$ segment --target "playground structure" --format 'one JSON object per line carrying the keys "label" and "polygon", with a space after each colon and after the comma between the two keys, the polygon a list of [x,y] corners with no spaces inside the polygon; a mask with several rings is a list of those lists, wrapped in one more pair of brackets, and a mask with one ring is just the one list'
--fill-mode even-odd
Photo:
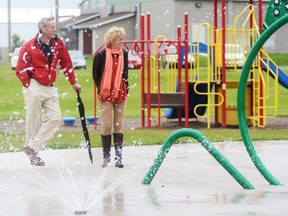
{"label": "playground structure", "polygon": [[[185,127],[188,127],[189,118],[207,118],[207,128],[210,128],[213,113],[215,118],[215,125],[225,127],[229,125],[238,125],[236,104],[227,99],[235,97],[239,83],[239,75],[246,58],[243,53],[248,53],[261,33],[262,13],[259,12],[259,26],[254,16],[254,9],[253,4],[249,4],[236,16],[232,28],[225,28],[225,16],[222,14],[222,28],[218,28],[216,18],[213,29],[209,23],[203,23],[196,28],[197,40],[189,43],[188,38],[189,32],[188,13],[184,14],[184,37],[182,37],[182,30],[180,26],[177,27],[177,40],[173,40],[161,35],[152,40],[150,29],[150,14],[141,16],[141,41],[126,41],[124,45],[134,53],[141,56],[143,64],[141,71],[141,126],[145,127],[145,120],[147,115],[147,127],[151,129],[152,113],[153,108],[157,113],[157,124],[159,129],[164,111],[165,118],[178,118],[180,126],[185,117]],[[278,94],[278,78],[279,68],[273,62],[262,47],[250,70],[250,76],[246,91],[246,104],[247,122],[254,127],[265,127],[267,117],[276,117]],[[205,43],[201,42],[200,32],[204,30],[207,34]],[[176,47],[177,52],[172,54],[168,51],[171,46]],[[163,59],[170,67],[163,68]],[[189,56],[193,56],[193,62],[189,61]],[[262,9],[261,2],[259,2],[259,10]]]}
{"label": "playground structure", "polygon": [[[172,118],[178,118],[179,125],[182,125],[182,119],[185,118],[185,127],[188,128],[190,118],[206,118],[208,128],[210,128],[213,116],[215,126],[221,126],[225,128],[227,125],[238,126],[237,107],[234,100],[239,86],[239,76],[246,59],[245,54],[249,52],[260,35],[262,23],[262,0],[258,5],[258,25],[255,16],[253,0],[235,17],[232,28],[226,27],[225,18],[225,2],[222,2],[222,27],[218,27],[217,1],[214,1],[214,27],[207,23],[200,24],[195,30],[197,37],[195,41],[189,43],[189,31],[188,14],[184,13],[184,33],[182,38],[182,30],[180,26],[177,27],[177,39],[173,40],[161,35],[152,40],[150,30],[151,25],[150,14],[141,15],[140,25],[141,29],[141,40],[125,41],[123,45],[135,55],[139,55],[142,59],[141,76],[141,126],[145,128],[147,116],[147,127],[151,129],[153,119],[157,115],[157,127],[161,128],[161,117]],[[265,127],[267,118],[273,118],[277,116],[278,96],[278,82],[287,88],[287,75],[276,65],[262,47],[250,69],[249,79],[246,88],[245,106],[246,120],[251,127]],[[206,32],[206,41],[202,43],[200,32]],[[170,46],[176,47],[176,53],[170,53]],[[94,92],[95,112],[96,117],[96,88]],[[164,63],[170,66],[163,68]]]}
{"label": "playground structure", "polygon": [[[267,72],[268,76],[272,76],[274,79],[279,78],[279,83],[287,88],[287,75],[274,64],[269,62],[266,58],[257,58],[257,55],[262,54],[264,44],[274,33],[288,22],[288,11],[284,3],[271,0],[270,2],[265,20],[264,28],[258,39],[256,40],[251,49],[243,67],[239,82],[237,100],[238,107],[237,111],[240,130],[246,149],[254,165],[264,178],[272,185],[280,186],[281,184],[267,169],[258,156],[254,148],[248,129],[245,105],[247,94],[245,94],[250,77],[251,69],[256,60],[260,63],[259,67]],[[215,148],[204,135],[197,131],[190,129],[181,129],[174,132],[166,139],[153,164],[142,181],[142,184],[150,184],[157,172],[170,149],[174,141],[181,137],[188,136],[192,137],[201,143],[204,148],[210,153],[243,188],[248,189],[255,189],[243,175],[219,152]]]}

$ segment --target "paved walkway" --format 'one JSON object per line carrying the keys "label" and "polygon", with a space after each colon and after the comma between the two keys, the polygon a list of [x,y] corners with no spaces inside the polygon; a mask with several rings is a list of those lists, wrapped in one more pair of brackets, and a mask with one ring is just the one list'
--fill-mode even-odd
{"label": "paved walkway", "polygon": [[216,148],[244,175],[256,189],[252,190],[243,189],[216,161],[200,144],[191,143],[187,144],[179,144],[172,147],[155,177],[149,186],[140,184],[153,162],[161,146],[139,146],[124,147],[124,159],[125,167],[121,169],[115,168],[112,163],[107,169],[101,168],[101,149],[93,149],[94,164],[90,163],[86,149],[56,150],[49,150],[41,152],[41,156],[46,162],[46,167],[36,167],[28,164],[28,158],[21,152],[0,154],[0,192],[1,196],[0,209],[0,215],[11,216],[69,216],[74,215],[75,211],[86,211],[86,215],[101,216],[144,216],[151,215],[156,216],[227,215],[235,216],[252,215],[288,215],[288,210],[286,206],[288,202],[288,160],[287,156],[288,148],[288,141],[255,142],[255,148],[259,156],[270,172],[281,182],[284,186],[270,186],[258,172],[252,163],[242,143],[228,142],[215,144]]}

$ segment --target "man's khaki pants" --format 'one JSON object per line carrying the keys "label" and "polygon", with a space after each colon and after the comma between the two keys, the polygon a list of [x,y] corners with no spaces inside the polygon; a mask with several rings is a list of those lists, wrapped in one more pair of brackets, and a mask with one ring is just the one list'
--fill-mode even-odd
{"label": "man's khaki pants", "polygon": [[31,79],[31,82],[28,88],[23,87],[23,92],[25,104],[26,112],[26,143],[25,145],[30,147],[37,151],[41,150],[46,147],[46,145],[53,137],[55,133],[59,128],[62,122],[61,109],[60,111],[59,98],[57,88],[50,86],[44,86],[38,83],[35,79]]}

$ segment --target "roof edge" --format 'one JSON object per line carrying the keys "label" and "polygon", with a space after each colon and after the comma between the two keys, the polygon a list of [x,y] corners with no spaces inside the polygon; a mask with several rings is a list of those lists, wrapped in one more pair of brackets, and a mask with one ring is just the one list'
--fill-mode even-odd
{"label": "roof edge", "polygon": [[125,15],[119,17],[113,18],[102,22],[96,23],[98,24],[88,25],[82,25],[72,26],[72,29],[88,29],[86,28],[94,29],[99,28],[97,27],[105,25],[121,20],[126,19],[132,17],[136,15],[136,13],[133,13]]}

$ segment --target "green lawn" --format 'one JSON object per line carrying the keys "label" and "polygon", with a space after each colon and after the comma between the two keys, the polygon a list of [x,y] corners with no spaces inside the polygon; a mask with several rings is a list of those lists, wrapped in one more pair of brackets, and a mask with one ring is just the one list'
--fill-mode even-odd
{"label": "green lawn", "polygon": [[[24,107],[24,103],[21,84],[16,76],[14,71],[10,69],[10,65],[7,63],[0,63],[1,72],[0,87],[1,100],[0,111],[1,115],[0,120],[15,119],[21,119],[25,118]],[[60,71],[55,84],[58,88],[62,113],[63,116],[72,116],[76,117],[79,116],[77,108],[77,100],[76,95],[74,91],[70,85],[65,79],[64,75]],[[94,95],[94,85],[91,68],[92,63],[92,59],[90,56],[87,60],[88,65],[86,70],[76,70],[76,74],[78,81],[82,86],[82,90],[81,97],[85,106],[86,115],[93,115],[94,105],[93,107]],[[129,73],[129,80],[131,87],[131,93],[128,102],[128,109],[126,113],[126,117],[133,117],[140,116],[140,70],[131,70]]]}
{"label": "green lawn", "polygon": [[[0,120],[15,119],[21,119],[25,118],[23,97],[21,84],[15,74],[15,71],[11,70],[9,63],[0,63],[1,72],[0,87],[1,100],[0,109],[0,114],[1,112]],[[88,57],[87,62],[87,70],[76,70],[76,74],[79,82],[83,88],[81,96],[85,106],[86,115],[93,115],[94,105],[93,103],[94,99],[94,82],[93,82],[91,69],[92,65],[92,57]],[[70,85],[65,79],[62,73],[60,71],[56,81],[59,92],[61,108],[63,116],[71,116],[78,117],[76,95]],[[129,76],[130,90],[127,108],[125,116],[128,117],[141,117],[141,103],[140,90],[141,86],[140,81],[141,77],[140,70],[129,70]],[[286,107],[288,103],[288,90],[279,85],[279,95],[278,116],[287,116],[288,114]],[[228,105],[236,105],[236,101],[237,89],[227,91],[227,97]],[[271,55],[273,59],[277,62],[279,58],[280,65],[285,63],[283,55]],[[240,73],[227,73],[231,80],[239,80]],[[167,82],[161,82],[161,89],[166,89],[167,85]],[[166,72],[164,71],[160,76],[165,76]],[[152,111],[152,115],[156,115],[156,112]],[[288,55],[284,55],[288,58]]]}

